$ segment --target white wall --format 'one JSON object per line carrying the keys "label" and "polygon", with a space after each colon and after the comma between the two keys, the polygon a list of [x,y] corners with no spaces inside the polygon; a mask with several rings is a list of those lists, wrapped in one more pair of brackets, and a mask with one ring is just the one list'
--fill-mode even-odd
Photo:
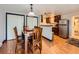
{"label": "white wall", "polygon": [[5,38],[5,11],[4,10],[0,10],[0,42],[2,42]]}
{"label": "white wall", "polygon": [[72,21],[72,17],[78,15],[79,15],[79,12],[72,12],[74,13],[70,13],[62,15],[62,17],[60,18],[64,19],[68,19],[69,21],[69,37],[72,38],[71,36],[73,28],[72,26],[72,22],[70,21]]}

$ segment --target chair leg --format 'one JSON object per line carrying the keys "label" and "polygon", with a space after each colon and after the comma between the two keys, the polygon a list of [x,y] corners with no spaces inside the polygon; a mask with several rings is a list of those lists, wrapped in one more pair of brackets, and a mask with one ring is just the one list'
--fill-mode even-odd
{"label": "chair leg", "polygon": [[15,49],[15,54],[17,54],[17,49]]}
{"label": "chair leg", "polygon": [[41,55],[41,50],[42,50],[40,47],[40,53]]}

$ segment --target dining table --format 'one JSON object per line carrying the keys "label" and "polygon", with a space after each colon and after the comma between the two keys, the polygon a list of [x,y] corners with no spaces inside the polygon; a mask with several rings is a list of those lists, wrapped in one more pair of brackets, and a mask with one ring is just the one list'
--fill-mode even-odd
{"label": "dining table", "polygon": [[28,30],[24,32],[25,38],[25,53],[29,53],[27,52],[28,50],[28,45],[29,37],[31,37],[34,32],[32,31],[34,30]]}

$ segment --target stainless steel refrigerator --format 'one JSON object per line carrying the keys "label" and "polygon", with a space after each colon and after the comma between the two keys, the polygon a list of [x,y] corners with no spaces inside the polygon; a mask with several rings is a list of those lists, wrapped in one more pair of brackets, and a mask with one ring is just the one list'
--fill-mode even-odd
{"label": "stainless steel refrigerator", "polygon": [[60,20],[59,23],[59,36],[63,38],[68,38],[69,36],[69,20],[63,19],[64,20]]}

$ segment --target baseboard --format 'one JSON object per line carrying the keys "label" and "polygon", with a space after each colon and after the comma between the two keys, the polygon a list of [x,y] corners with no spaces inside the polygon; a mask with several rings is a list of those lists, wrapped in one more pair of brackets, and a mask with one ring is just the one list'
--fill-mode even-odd
{"label": "baseboard", "polygon": [[49,39],[44,36],[41,36],[44,38],[50,41],[53,41]]}

